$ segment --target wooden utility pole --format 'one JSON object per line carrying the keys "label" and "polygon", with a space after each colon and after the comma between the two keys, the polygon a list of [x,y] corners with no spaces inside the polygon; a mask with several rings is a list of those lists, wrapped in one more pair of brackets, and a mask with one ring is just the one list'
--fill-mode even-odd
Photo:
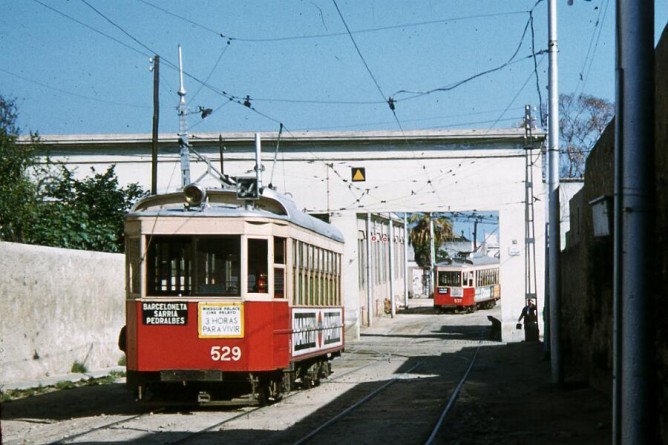
{"label": "wooden utility pole", "polygon": [[159,114],[159,63],[160,59],[158,55],[155,55],[153,69],[154,76],[153,87],[153,113],[152,136],[152,176],[151,194],[153,195],[157,194],[157,178],[158,144]]}

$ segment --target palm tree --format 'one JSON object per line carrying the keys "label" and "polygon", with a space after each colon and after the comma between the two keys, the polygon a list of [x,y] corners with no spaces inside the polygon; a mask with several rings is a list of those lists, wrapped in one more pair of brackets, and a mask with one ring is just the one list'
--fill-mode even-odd
{"label": "palm tree", "polygon": [[414,213],[409,218],[409,223],[411,227],[409,237],[409,242],[413,247],[415,254],[415,260],[418,265],[423,268],[430,268],[432,263],[431,258],[431,234],[430,225],[433,220],[434,232],[434,243],[435,251],[438,251],[441,246],[444,242],[453,238],[453,223],[451,219],[440,215],[440,216],[429,213]]}

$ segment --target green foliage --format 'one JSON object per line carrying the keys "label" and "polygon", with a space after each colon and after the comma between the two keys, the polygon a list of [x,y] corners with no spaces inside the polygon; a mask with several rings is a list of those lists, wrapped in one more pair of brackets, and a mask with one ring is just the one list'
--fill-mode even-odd
{"label": "green foliage", "polygon": [[37,186],[31,181],[29,174],[30,169],[36,166],[35,154],[36,150],[35,144],[24,145],[18,146],[16,142],[19,130],[16,124],[17,113],[15,104],[13,100],[7,100],[0,96],[0,238],[8,241],[23,242],[25,234],[34,218],[34,209],[33,205]]}
{"label": "green foliage", "polygon": [[35,244],[54,246],[76,249],[115,252],[123,252],[123,219],[133,202],[146,194],[137,183],[120,188],[113,164],[102,174],[91,168],[92,175],[83,179],[77,179],[71,171],[61,165],[56,174],[44,179],[41,187],[39,204],[37,209],[38,219],[30,241]]}
{"label": "green foliage", "polygon": [[123,224],[124,216],[135,201],[147,193],[137,184],[131,184],[125,187],[120,186],[113,165],[101,174],[92,169],[92,175],[80,180],[65,166],[52,163],[40,145],[38,135],[32,135],[30,144],[17,144],[19,130],[16,124],[17,114],[15,103],[0,96],[0,238],[7,241],[67,248],[111,252],[123,252]]}
{"label": "green foliage", "polygon": [[434,242],[436,253],[440,246],[446,241],[453,238],[453,223],[448,217],[433,217],[428,213],[423,214],[417,213],[410,216],[409,220],[411,227],[409,235],[409,240],[414,250],[416,263],[421,267],[426,268],[431,266],[431,233],[430,226],[433,219],[434,231]]}
{"label": "green foliage", "polygon": [[3,403],[15,400],[23,399],[68,389],[81,388],[92,386],[97,386],[117,383],[119,379],[125,377],[126,373],[121,371],[111,371],[108,375],[97,378],[89,378],[76,381],[60,381],[52,385],[45,386],[39,385],[38,387],[23,389],[13,389],[0,391],[0,402]]}
{"label": "green foliage", "polygon": [[71,372],[74,373],[87,373],[88,371],[87,367],[82,363],[78,361],[75,361],[72,366],[71,368]]}

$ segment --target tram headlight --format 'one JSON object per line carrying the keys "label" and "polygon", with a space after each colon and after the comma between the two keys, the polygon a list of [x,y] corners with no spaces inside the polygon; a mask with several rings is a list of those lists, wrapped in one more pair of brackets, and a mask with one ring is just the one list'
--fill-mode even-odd
{"label": "tram headlight", "polygon": [[199,206],[203,202],[206,197],[206,189],[197,183],[193,183],[186,186],[183,191],[186,202],[189,206]]}

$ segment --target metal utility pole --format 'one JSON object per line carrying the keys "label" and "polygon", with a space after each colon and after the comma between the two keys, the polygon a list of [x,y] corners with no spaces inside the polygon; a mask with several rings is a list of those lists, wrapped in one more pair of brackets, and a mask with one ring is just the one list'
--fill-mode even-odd
{"label": "metal utility pole", "polygon": [[524,146],[525,152],[525,246],[525,300],[534,299],[538,305],[537,297],[536,256],[535,223],[534,198],[534,162],[533,158],[534,142],[534,121],[531,114],[531,107],[526,104],[524,121],[525,131],[525,142]]}
{"label": "metal utility pole", "polygon": [[394,271],[395,268],[394,251],[395,246],[394,241],[394,228],[393,224],[392,213],[389,213],[388,216],[389,228],[388,232],[389,240],[389,275],[390,287],[391,309],[391,318],[395,318],[396,314],[395,290]]}
{"label": "metal utility pole", "polygon": [[548,34],[549,72],[548,81],[549,85],[548,146],[548,198],[549,202],[548,225],[548,263],[550,330],[551,374],[553,383],[558,384],[563,383],[563,371],[561,351],[560,326],[560,265],[559,260],[560,250],[560,214],[559,191],[559,132],[557,55],[558,51],[557,38],[557,0],[549,0],[548,7]]}
{"label": "metal utility pole", "polygon": [[158,141],[159,119],[159,75],[160,57],[156,54],[153,59],[153,67],[152,67],[154,75],[153,86],[153,108],[152,131],[152,179],[151,194],[157,194],[157,173],[158,151]]}
{"label": "metal utility pole", "polygon": [[185,98],[186,92],[184,86],[182,60],[182,56],[181,45],[178,46],[179,64],[180,86],[178,93],[180,97],[178,110],[179,120],[179,135],[180,158],[182,178],[182,188],[185,188],[190,182],[190,177],[189,146],[187,124],[187,107]]}
{"label": "metal utility pole", "polygon": [[221,134],[219,134],[219,145],[220,163],[220,167],[221,173],[224,177],[225,174],[224,169],[224,148],[223,139]]}
{"label": "metal utility pole", "polygon": [[434,226],[433,213],[429,213],[429,219],[430,227],[429,225],[430,233],[430,265],[428,285],[428,295],[433,292],[434,286],[434,275],[436,260],[435,235]]}
{"label": "metal utility pole", "polygon": [[651,405],[653,375],[651,366],[652,348],[652,332],[650,303],[654,271],[652,238],[654,233],[653,227],[655,130],[654,101],[655,88],[654,69],[654,3],[619,0],[617,4],[616,16],[617,24],[617,126],[615,154],[615,173],[622,177],[615,179],[615,281],[619,310],[615,311],[616,342],[614,371],[621,372],[621,382],[615,374],[613,420],[613,441],[624,445],[653,443],[655,439],[655,426],[653,420],[658,417]]}
{"label": "metal utility pole", "polygon": [[261,150],[261,138],[260,133],[255,133],[255,144],[256,164],[255,168],[256,172],[256,177],[257,187],[258,193],[261,193],[263,187],[262,180],[262,173]]}
{"label": "metal utility pole", "polygon": [[[404,246],[404,307],[408,308],[409,287],[409,279],[408,256],[408,220],[407,213],[404,213],[403,218],[403,224]],[[412,276],[411,274],[410,281],[412,284]]]}
{"label": "metal utility pole", "polygon": [[372,310],[373,300],[372,286],[371,279],[372,281],[371,264],[372,257],[371,252],[371,242],[372,230],[371,223],[372,225],[371,213],[367,213],[367,223],[366,250],[367,248],[366,257],[366,276],[367,296],[367,324],[370,328],[372,326],[373,316]]}

